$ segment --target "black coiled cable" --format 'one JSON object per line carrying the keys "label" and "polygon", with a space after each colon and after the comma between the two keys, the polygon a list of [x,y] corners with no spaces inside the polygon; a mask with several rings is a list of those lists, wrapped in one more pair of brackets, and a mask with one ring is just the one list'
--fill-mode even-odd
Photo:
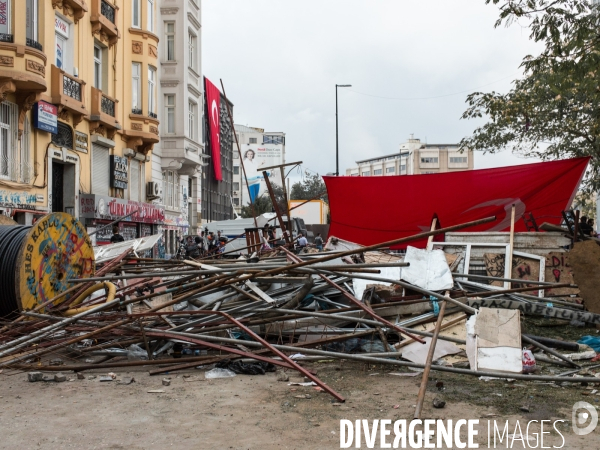
{"label": "black coiled cable", "polygon": [[18,312],[18,305],[16,292],[18,288],[16,285],[17,261],[21,251],[25,238],[32,226],[0,226],[0,317],[8,317]]}

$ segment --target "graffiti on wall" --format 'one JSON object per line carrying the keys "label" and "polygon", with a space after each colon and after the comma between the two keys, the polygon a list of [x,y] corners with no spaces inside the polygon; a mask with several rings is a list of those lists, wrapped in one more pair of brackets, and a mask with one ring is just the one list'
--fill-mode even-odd
{"label": "graffiti on wall", "polygon": [[2,207],[20,209],[29,209],[34,210],[36,202],[36,195],[25,191],[19,192],[10,191],[6,190],[0,190],[0,206]]}

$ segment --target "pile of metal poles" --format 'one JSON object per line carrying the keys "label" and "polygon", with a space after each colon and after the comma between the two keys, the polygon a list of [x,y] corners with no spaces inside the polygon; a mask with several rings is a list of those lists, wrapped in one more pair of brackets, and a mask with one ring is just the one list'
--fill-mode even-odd
{"label": "pile of metal poles", "polygon": [[[325,357],[423,369],[424,387],[431,369],[475,376],[495,376],[499,374],[432,364],[433,352],[438,338],[461,344],[463,340],[439,335],[444,314],[457,310],[471,315],[476,310],[469,304],[469,298],[516,298],[524,302],[540,302],[540,298],[529,296],[525,292],[559,286],[551,283],[506,290],[489,290],[474,276],[455,276],[455,288],[447,292],[433,292],[399,280],[386,280],[399,289],[393,296],[379,303],[376,295],[355,297],[354,280],[383,281],[375,277],[382,267],[407,266],[405,262],[388,262],[381,264],[356,263],[366,253],[491,221],[485,219],[348,251],[298,255],[282,247],[277,253],[256,262],[244,259],[165,260],[138,258],[127,251],[98,268],[94,278],[72,279],[70,289],[28,311],[21,311],[16,319],[3,322],[0,328],[0,369],[20,371],[80,371],[123,367],[146,366],[153,375],[235,360],[257,361],[300,372],[340,402],[345,399],[290,355],[302,352],[306,360]],[[423,365],[401,359],[396,347],[401,342],[423,342],[424,337],[432,337],[427,363]],[[548,381],[597,382],[595,377],[559,377],[511,374],[511,378]],[[372,350],[361,353],[349,353],[343,345],[351,340]],[[413,327],[423,322],[437,322],[432,332],[419,331]],[[432,297],[440,304],[439,315],[432,314]],[[532,345],[557,354],[534,339],[527,338]],[[563,356],[559,362],[572,367],[580,367]],[[582,307],[565,301],[563,306],[576,311]],[[423,387],[417,410],[422,406]],[[62,360],[61,365],[53,365],[57,358]]]}

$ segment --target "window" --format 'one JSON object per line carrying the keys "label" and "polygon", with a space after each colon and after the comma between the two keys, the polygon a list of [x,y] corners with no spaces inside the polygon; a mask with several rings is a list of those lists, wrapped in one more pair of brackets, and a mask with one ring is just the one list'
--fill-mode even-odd
{"label": "window", "polygon": [[67,124],[62,122],[57,122],[58,133],[51,135],[51,142],[55,144],[56,146],[71,149],[75,148],[74,147],[73,129]]}
{"label": "window", "polygon": [[363,171],[362,174],[362,176],[370,176],[370,171]]}
{"label": "window", "polygon": [[17,181],[16,171],[14,165],[16,155],[14,154],[17,141],[18,118],[17,120],[18,109],[16,104],[4,100],[0,105],[0,178]]}
{"label": "window", "polygon": [[[237,166],[233,166],[233,173],[234,175],[238,175],[240,172],[240,167],[236,165]],[[234,154],[235,156],[235,153]]]}
{"label": "window", "polygon": [[375,169],[373,172],[374,175],[381,175],[383,171],[381,170],[383,169]]}
{"label": "window", "polygon": [[[56,67],[71,73],[72,66],[69,62],[71,50],[69,47],[69,32],[71,27],[69,23],[58,16],[54,16],[54,27],[56,46],[54,53],[55,55]],[[0,11],[0,20],[2,17],[2,11]],[[0,6],[3,4],[0,0]]]}
{"label": "window", "polygon": [[151,32],[154,32],[154,0],[147,0],[147,30]]}
{"label": "window", "polygon": [[257,138],[249,138],[249,144],[256,144],[257,142]]}
{"label": "window", "polygon": [[438,162],[438,157],[421,157],[421,163],[424,164],[437,164]]}
{"label": "window", "polygon": [[150,65],[148,68],[148,114],[150,117],[157,118],[156,109],[156,69]]}
{"label": "window", "polygon": [[30,146],[31,130],[30,119],[27,115],[24,120],[24,129],[21,138],[20,161],[20,181],[26,183],[31,183],[32,169],[30,162]]}
{"label": "window", "polygon": [[144,196],[145,168],[145,163],[132,159],[129,166],[130,168],[130,178],[129,180],[130,200],[143,202],[145,200]]}
{"label": "window", "polygon": [[26,37],[28,41],[26,45],[33,47],[40,46],[37,42],[38,38],[38,0],[26,0]]}
{"label": "window", "polygon": [[165,22],[166,47],[166,61],[175,61],[175,22]]}
{"label": "window", "polygon": [[188,103],[188,128],[189,138],[193,140],[197,140],[197,122],[196,118],[197,104],[190,100]]}
{"label": "window", "polygon": [[188,35],[189,57],[188,66],[193,69],[196,69],[196,59],[195,55],[196,43],[196,36],[191,32],[189,32]]}
{"label": "window", "polygon": [[404,164],[400,166],[400,171],[402,172],[406,171],[406,164]]}
{"label": "window", "polygon": [[233,182],[233,191],[239,191],[240,187],[240,183],[238,182]]}
{"label": "window", "polygon": [[141,28],[141,20],[140,1],[142,0],[132,0],[132,27],[135,28]]}
{"label": "window", "polygon": [[7,35],[12,35],[11,20],[11,0],[0,0],[0,35],[4,35],[3,37]]}
{"label": "window", "polygon": [[239,206],[240,203],[240,199],[238,197],[234,197],[233,200],[234,207],[235,206]]}
{"label": "window", "polygon": [[450,163],[462,164],[466,164],[467,162],[467,157],[465,156],[463,157],[450,157]]}
{"label": "window", "polygon": [[132,113],[137,114],[142,114],[141,78],[141,63],[134,62],[132,65]]}
{"label": "window", "polygon": [[263,136],[263,143],[266,144],[285,144],[285,138],[282,136],[274,136],[267,135]]}
{"label": "window", "polygon": [[177,208],[179,205],[179,174],[175,171],[168,170],[163,172],[163,194],[165,206],[173,208]]}
{"label": "window", "polygon": [[357,173],[351,173],[350,176],[359,176],[359,175],[358,171]]}
{"label": "window", "polygon": [[387,167],[386,169],[386,173],[395,173],[395,167]]}
{"label": "window", "polygon": [[94,88],[101,90],[103,89],[102,78],[102,56],[103,50],[97,43],[94,47]]}
{"label": "window", "polygon": [[175,95],[171,94],[167,94],[169,95],[165,95],[165,106],[166,128],[166,134],[175,134]]}

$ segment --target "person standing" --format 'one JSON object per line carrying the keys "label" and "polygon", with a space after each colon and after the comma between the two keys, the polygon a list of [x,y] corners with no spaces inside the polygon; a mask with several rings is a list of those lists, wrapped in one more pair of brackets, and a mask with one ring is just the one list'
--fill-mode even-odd
{"label": "person standing", "polygon": [[298,246],[301,250],[306,248],[308,244],[308,242],[306,238],[304,237],[302,233],[299,233],[298,236]]}
{"label": "person standing", "polygon": [[123,236],[119,233],[119,227],[116,225],[115,224],[112,228],[113,234],[110,239],[110,242],[113,243],[124,242],[125,240]]}
{"label": "person standing", "polygon": [[315,246],[318,250],[320,252],[324,251],[323,250],[323,240],[321,236],[321,233],[318,233],[314,240]]}

